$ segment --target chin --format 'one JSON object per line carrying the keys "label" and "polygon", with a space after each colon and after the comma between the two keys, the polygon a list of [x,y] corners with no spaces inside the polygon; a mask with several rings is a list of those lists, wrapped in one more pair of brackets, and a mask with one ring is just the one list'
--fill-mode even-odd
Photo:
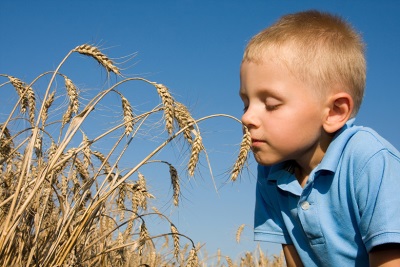
{"label": "chin", "polygon": [[279,160],[271,156],[265,155],[261,155],[254,153],[254,157],[257,163],[264,166],[269,166],[277,164],[283,161],[281,160]]}

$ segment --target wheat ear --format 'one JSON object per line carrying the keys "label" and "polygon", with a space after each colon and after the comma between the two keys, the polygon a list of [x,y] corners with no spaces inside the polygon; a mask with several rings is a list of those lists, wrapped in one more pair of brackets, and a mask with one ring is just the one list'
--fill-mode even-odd
{"label": "wheat ear", "polygon": [[120,75],[120,71],[114,64],[112,60],[111,60],[96,47],[88,44],[85,44],[78,46],[72,51],[78,52],[78,53],[93,57],[96,60],[103,66],[105,67],[107,71],[110,71],[116,74],[116,75]]}
{"label": "wheat ear", "polygon": [[[4,125],[4,130],[3,132],[0,136],[0,159],[3,158],[3,159],[8,158],[13,146],[13,144],[11,136],[9,129],[5,126]],[[3,128],[3,124],[0,124],[0,128]],[[1,163],[0,166],[2,166]]]}
{"label": "wheat ear", "polygon": [[173,165],[169,164],[169,169],[173,191],[173,201],[175,206],[177,206],[179,205],[179,201],[180,189],[178,173],[176,169]]}
{"label": "wheat ear", "polygon": [[18,94],[21,100],[20,102],[21,110],[22,113],[25,113],[28,105],[27,99],[24,93],[24,83],[19,79],[12,76],[7,76],[13,86]]}
{"label": "wheat ear", "polygon": [[111,167],[105,156],[100,152],[98,151],[92,151],[91,153],[102,162],[105,173],[107,174],[111,172]]}
{"label": "wheat ear", "polygon": [[133,130],[133,122],[134,116],[132,110],[132,108],[129,102],[125,97],[121,95],[121,99],[122,103],[123,113],[124,117],[123,118],[125,126],[125,130],[124,134],[127,135],[129,135]]}
{"label": "wheat ear", "polygon": [[171,228],[171,232],[173,237],[174,247],[174,256],[177,260],[180,252],[179,234],[178,230],[177,229],[173,223],[171,223],[170,228]]}
{"label": "wheat ear", "polygon": [[174,110],[174,101],[167,87],[161,84],[153,83],[156,88],[158,93],[161,98],[164,108],[164,112],[166,127],[167,132],[172,135],[173,130]]}
{"label": "wheat ear", "polygon": [[55,99],[55,92],[57,91],[52,91],[54,92],[50,93],[44,104],[44,107],[41,115],[42,119],[42,123],[44,126],[46,121],[47,121],[49,109],[53,103]]}
{"label": "wheat ear", "polygon": [[193,139],[192,138],[191,132],[194,128],[193,125],[195,124],[195,120],[192,117],[190,113],[187,109],[186,106],[178,102],[175,102],[175,117],[177,121],[180,128],[183,128],[189,125],[191,125],[191,126],[185,129],[184,132],[184,136],[186,140],[190,143],[192,143]]}
{"label": "wheat ear", "polygon": [[196,249],[194,247],[190,250],[188,260],[186,266],[187,267],[197,267],[198,265],[198,258]]}
{"label": "wheat ear", "polygon": [[189,161],[188,168],[188,172],[190,176],[194,176],[194,172],[198,162],[200,153],[203,149],[204,148],[202,142],[202,137],[197,133],[193,142],[192,145],[191,155]]}
{"label": "wheat ear", "polygon": [[225,256],[226,262],[227,260],[228,267],[233,267],[234,266],[233,263],[232,259],[228,256]]}
{"label": "wheat ear", "polygon": [[243,126],[244,135],[243,136],[238,157],[233,167],[231,174],[231,180],[235,182],[242,169],[247,159],[247,157],[251,147],[251,138],[250,133],[247,128],[246,126]]}
{"label": "wheat ear", "polygon": [[36,102],[35,94],[31,86],[26,85],[25,89],[26,91],[28,101],[29,113],[29,119],[32,126],[34,125],[35,114]]}
{"label": "wheat ear", "polygon": [[119,187],[118,196],[116,201],[117,205],[117,209],[118,208],[120,212],[120,216],[121,220],[124,219],[125,215],[125,207],[126,189],[126,184],[124,181]]}
{"label": "wheat ear", "polygon": [[134,184],[132,188],[134,191],[132,195],[132,208],[134,212],[137,212],[138,208],[138,207],[142,207],[142,209],[146,210],[147,208],[147,199],[150,198],[154,198],[154,196],[147,191],[146,182],[145,178],[139,171],[138,173],[138,180],[136,184]]}
{"label": "wheat ear", "polygon": [[71,108],[73,113],[77,114],[78,112],[79,106],[78,91],[76,87],[72,81],[68,77],[64,76],[65,84],[65,85],[70,102]]}
{"label": "wheat ear", "polygon": [[21,108],[21,112],[24,113],[26,112],[26,107],[29,107],[29,116],[30,122],[33,126],[34,122],[34,115],[35,111],[36,101],[35,95],[33,90],[32,87],[31,87],[27,85],[19,79],[12,76],[7,76],[11,83],[13,85],[21,99],[20,104]]}
{"label": "wheat ear", "polygon": [[236,235],[236,242],[239,243],[240,243],[240,241],[241,235],[245,226],[245,224],[242,224],[242,226],[241,224],[237,230]]}
{"label": "wheat ear", "polygon": [[150,237],[146,226],[144,222],[145,221],[143,221],[140,227],[139,244],[139,255],[142,256],[144,247],[146,243],[146,241],[150,239]]}

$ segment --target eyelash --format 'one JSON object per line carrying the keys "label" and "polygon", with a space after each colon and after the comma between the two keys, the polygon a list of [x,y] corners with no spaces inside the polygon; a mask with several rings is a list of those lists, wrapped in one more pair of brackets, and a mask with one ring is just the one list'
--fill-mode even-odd
{"label": "eyelash", "polygon": [[279,106],[280,105],[266,105],[266,109],[269,111],[273,111],[277,109]]}
{"label": "eyelash", "polygon": [[[280,105],[266,105],[266,109],[269,111],[273,111],[277,109],[279,106]],[[246,105],[243,109],[244,114],[247,110],[248,108]]]}

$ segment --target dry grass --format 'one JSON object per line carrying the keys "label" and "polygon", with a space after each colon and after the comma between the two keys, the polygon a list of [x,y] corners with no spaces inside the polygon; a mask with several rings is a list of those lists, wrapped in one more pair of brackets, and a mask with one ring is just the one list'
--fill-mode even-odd
{"label": "dry grass", "polygon": [[[174,100],[166,86],[139,78],[122,78],[120,71],[113,62],[96,47],[85,44],[72,49],[54,71],[41,74],[29,84],[10,75],[0,74],[8,81],[0,85],[4,91],[10,85],[16,90],[18,101],[0,124],[0,266],[199,266],[207,266],[206,259],[199,259],[200,245],[195,245],[191,239],[178,231],[177,227],[155,207],[148,211],[149,200],[155,197],[150,191],[145,175],[140,170],[148,163],[168,164],[171,184],[173,205],[178,206],[180,195],[180,180],[177,169],[170,162],[152,159],[155,155],[177,137],[183,134],[186,145],[191,146],[187,170],[192,177],[195,173],[200,153],[205,152],[198,123],[213,116],[195,120],[184,105]],[[101,90],[92,98],[85,103],[80,92],[72,80],[60,71],[65,61],[75,52],[92,57],[109,72],[113,73],[121,79],[107,89]],[[151,131],[153,126],[149,118],[161,112],[168,136],[133,166],[122,169],[118,167],[131,142],[142,132]],[[92,132],[86,133],[83,127],[94,111],[109,94],[116,94],[121,98],[120,122],[94,136]],[[139,114],[134,114],[131,103],[119,90],[120,86],[131,82],[144,82],[156,89],[162,104]],[[245,132],[239,155],[232,172],[232,180],[236,179],[245,163],[249,148],[247,131]],[[156,218],[170,226],[170,232],[154,235],[146,222],[150,218]],[[51,76],[44,90],[40,90],[38,81],[47,76]],[[105,139],[109,137],[110,148],[99,150]],[[229,266],[268,266],[235,264],[227,260]],[[247,254],[244,262],[251,262]],[[57,88],[58,84],[64,84],[64,88]],[[63,79],[63,83],[57,83],[58,78]],[[29,126],[25,126],[24,121],[29,121]],[[172,245],[167,237],[172,237]]]}

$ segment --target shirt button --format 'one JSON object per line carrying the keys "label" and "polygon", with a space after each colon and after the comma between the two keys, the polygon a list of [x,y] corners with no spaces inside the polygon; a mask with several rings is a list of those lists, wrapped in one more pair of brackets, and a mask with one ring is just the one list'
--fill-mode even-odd
{"label": "shirt button", "polygon": [[304,210],[308,210],[310,206],[310,203],[307,201],[305,201],[301,203],[301,208]]}

